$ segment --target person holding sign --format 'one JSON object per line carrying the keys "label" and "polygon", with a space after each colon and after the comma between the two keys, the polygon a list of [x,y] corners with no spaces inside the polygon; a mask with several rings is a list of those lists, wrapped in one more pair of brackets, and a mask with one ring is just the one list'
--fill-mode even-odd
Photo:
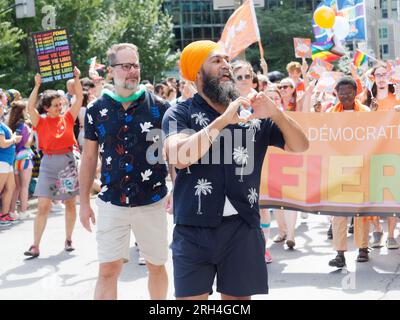
{"label": "person holding sign", "polygon": [[33,128],[37,134],[39,142],[39,148],[44,155],[41,161],[39,177],[35,190],[34,195],[38,197],[38,212],[36,215],[34,223],[34,239],[33,244],[24,254],[33,258],[38,257],[40,253],[39,246],[47,222],[52,200],[63,200],[65,204],[66,210],[65,218],[66,224],[66,237],[64,248],[68,252],[74,250],[72,243],[72,235],[76,219],[76,204],[75,199],[78,192],[78,176],[77,165],[73,151],[73,146],[77,144],[73,130],[74,124],[79,112],[82,102],[83,96],[81,84],[79,80],[80,74],[79,68],[74,68],[75,101],[65,114],[61,114],[62,107],[61,98],[57,91],[52,90],[48,90],[44,92],[39,103],[47,113],[46,117],[41,117],[36,107],[38,93],[42,82],[42,78],[38,73],[35,77],[35,86],[29,98],[28,105],[28,112],[32,122]]}

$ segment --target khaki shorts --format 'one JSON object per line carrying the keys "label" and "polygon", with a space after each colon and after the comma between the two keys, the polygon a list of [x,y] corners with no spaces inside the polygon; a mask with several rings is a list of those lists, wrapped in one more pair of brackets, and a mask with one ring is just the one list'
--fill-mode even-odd
{"label": "khaki shorts", "polygon": [[143,258],[150,263],[156,265],[163,265],[167,262],[168,254],[167,225],[167,214],[164,206],[165,198],[153,204],[136,207],[122,207],[114,205],[110,203],[106,203],[98,198],[95,203],[98,205],[97,226],[96,236],[98,251],[98,258],[100,263],[104,263],[117,261],[121,259],[125,262],[129,262],[130,248],[130,233],[133,232]]}

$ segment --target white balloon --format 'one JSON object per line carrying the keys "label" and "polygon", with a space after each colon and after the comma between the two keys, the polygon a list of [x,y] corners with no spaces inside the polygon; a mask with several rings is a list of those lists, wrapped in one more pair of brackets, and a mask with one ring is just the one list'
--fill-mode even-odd
{"label": "white balloon", "polygon": [[343,40],[347,37],[350,32],[350,25],[347,19],[343,17],[339,16],[336,16],[335,21],[333,28],[333,31],[339,40]]}

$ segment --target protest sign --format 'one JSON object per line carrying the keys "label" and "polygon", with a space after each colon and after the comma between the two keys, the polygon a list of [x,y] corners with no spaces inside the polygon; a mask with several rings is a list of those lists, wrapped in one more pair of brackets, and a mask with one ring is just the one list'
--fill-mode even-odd
{"label": "protest sign", "polygon": [[69,79],[74,77],[73,72],[73,62],[71,48],[68,37],[67,30],[65,29],[58,29],[52,30],[32,33],[32,39],[33,41],[38,70],[42,78],[43,83]]}
{"label": "protest sign", "polygon": [[329,93],[333,93],[336,84],[338,80],[342,77],[343,77],[343,73],[339,72],[323,72],[317,84],[316,89],[317,91],[321,91]]}
{"label": "protest sign", "polygon": [[324,72],[332,70],[334,66],[331,64],[321,59],[318,58],[314,60],[310,66],[309,73],[310,76],[315,79],[320,79],[321,76]]}
{"label": "protest sign", "polygon": [[299,38],[293,38],[294,43],[295,53],[296,58],[312,58],[311,41],[311,39]]}

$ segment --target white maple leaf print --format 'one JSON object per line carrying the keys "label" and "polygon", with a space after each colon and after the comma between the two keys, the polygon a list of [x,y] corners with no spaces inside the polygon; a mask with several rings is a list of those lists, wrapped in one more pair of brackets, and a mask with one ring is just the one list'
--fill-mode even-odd
{"label": "white maple leaf print", "polygon": [[106,158],[106,161],[107,165],[111,165],[112,157],[110,156]]}
{"label": "white maple leaf print", "polygon": [[99,192],[99,195],[103,195],[107,190],[108,192],[108,187],[109,186],[105,185],[101,188],[100,194]]}
{"label": "white maple leaf print", "polygon": [[152,175],[152,171],[149,169],[148,168],[145,172],[141,172],[142,180],[142,182],[147,181],[149,180],[151,175]]}
{"label": "white maple leaf print", "polygon": [[101,117],[103,117],[107,116],[107,114],[109,110],[107,108],[103,108],[100,112]]}
{"label": "white maple leaf print", "polygon": [[241,32],[241,31],[245,30],[247,22],[246,24],[246,21],[242,20],[240,20],[239,25],[236,26],[236,30],[237,32]]}
{"label": "white maple leaf print", "polygon": [[94,101],[90,102],[87,106],[87,110],[88,110],[93,107],[94,103]]}
{"label": "white maple leaf print", "polygon": [[145,122],[144,124],[140,123],[140,126],[142,130],[142,133],[151,131],[149,129],[153,127],[153,125],[149,122]]}
{"label": "white maple leaf print", "polygon": [[161,182],[157,182],[154,186],[153,184],[153,189],[154,189],[162,185],[162,183]]}
{"label": "white maple leaf print", "polygon": [[93,124],[93,119],[91,115],[90,114],[86,115],[88,116],[88,122],[89,124]]}

